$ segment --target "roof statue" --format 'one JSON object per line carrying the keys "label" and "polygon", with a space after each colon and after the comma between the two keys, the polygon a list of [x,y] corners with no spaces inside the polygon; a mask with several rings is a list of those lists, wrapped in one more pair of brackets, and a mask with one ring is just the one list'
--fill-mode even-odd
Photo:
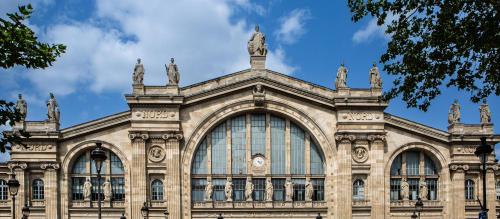
{"label": "roof statue", "polygon": [[137,62],[134,68],[133,77],[133,83],[134,85],[139,84],[143,84],[144,73],[145,73],[144,67],[142,63],[140,57],[139,59],[138,57]]}
{"label": "roof statue", "polygon": [[460,106],[458,102],[459,101],[455,99],[454,103],[451,105],[448,114],[448,121],[449,125],[455,124],[456,123],[460,123],[461,114],[460,113]]}
{"label": "roof statue", "polygon": [[255,27],[255,31],[252,35],[247,45],[248,47],[248,51],[251,56],[266,56],[267,54],[267,49],[265,43],[265,35],[261,32],[259,31],[259,27],[257,24]]}
{"label": "roof statue", "polygon": [[369,72],[369,76],[371,88],[381,88],[382,86],[382,81],[379,70],[375,63],[374,63],[372,68],[371,68]]}
{"label": "roof statue", "polygon": [[22,94],[19,94],[18,97],[18,99],[15,106],[16,110],[20,113],[21,117],[21,121],[25,121],[27,114],[27,102],[23,99]]}
{"label": "roof statue", "polygon": [[47,104],[47,109],[48,121],[51,122],[55,122],[59,123],[60,116],[60,112],[59,107],[53,93],[50,93],[50,99],[47,101],[46,106]]}
{"label": "roof statue", "polygon": [[168,66],[168,68],[166,64],[165,66],[167,71],[167,74],[169,81],[168,85],[178,85],[178,84],[180,80],[180,76],[177,65],[174,62],[174,58],[171,58],[171,62]]}
{"label": "roof statue", "polygon": [[343,88],[347,87],[346,83],[347,77],[347,72],[348,72],[347,68],[344,67],[344,63],[343,65],[342,63],[337,72],[337,75],[335,83],[337,89],[342,88]]}
{"label": "roof statue", "polygon": [[481,104],[479,108],[480,114],[480,120],[481,124],[484,124],[491,123],[491,112],[489,106],[486,102],[486,100],[483,100],[483,104]]}

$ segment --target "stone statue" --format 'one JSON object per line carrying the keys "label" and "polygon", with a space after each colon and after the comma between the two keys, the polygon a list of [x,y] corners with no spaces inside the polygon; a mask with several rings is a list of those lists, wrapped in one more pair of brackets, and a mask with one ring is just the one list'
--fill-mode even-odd
{"label": "stone statue", "polygon": [[314,190],[313,186],[310,180],[308,180],[310,179],[306,180],[305,189],[305,200],[308,201],[312,201],[312,198]]}
{"label": "stone statue", "polygon": [[343,65],[342,63],[337,72],[337,75],[335,84],[337,89],[342,88],[343,88],[347,87],[346,82],[347,78],[347,74],[348,70],[344,67],[344,63]]}
{"label": "stone statue", "polygon": [[232,179],[230,178],[228,178],[225,185],[225,191],[226,201],[230,202],[231,201],[232,201],[233,188],[232,187]]}
{"label": "stone statue", "polygon": [[83,189],[83,193],[84,199],[89,200],[91,199],[92,189],[92,185],[89,178],[87,178],[84,184]]}
{"label": "stone statue", "polygon": [[292,201],[293,199],[294,192],[293,189],[294,185],[292,181],[290,180],[292,179],[287,179],[285,185],[285,190],[286,194],[285,195],[286,199],[284,200],[288,201]]}
{"label": "stone statue", "polygon": [[265,201],[272,201],[273,199],[273,188],[274,190],[272,182],[270,178],[269,177],[266,181],[266,192]]}
{"label": "stone statue", "polygon": [[370,82],[371,88],[381,88],[382,86],[382,82],[379,70],[375,63],[374,63],[372,68],[371,68],[369,72],[370,78]]}
{"label": "stone statue", "polygon": [[180,80],[180,76],[177,65],[174,62],[174,58],[171,58],[171,62],[168,66],[168,68],[166,64],[165,66],[167,71],[167,75],[169,80],[169,85],[178,85],[178,84]]}
{"label": "stone statue", "polygon": [[461,114],[460,113],[460,106],[458,102],[459,101],[455,99],[454,103],[451,105],[448,114],[448,121],[449,125],[455,124],[456,123],[460,123]]}
{"label": "stone statue", "polygon": [[245,187],[245,197],[246,201],[253,201],[252,197],[253,189],[254,191],[254,186],[252,182],[251,178],[247,178],[246,184]]}
{"label": "stone statue", "polygon": [[401,187],[401,191],[400,192],[401,196],[403,199],[404,200],[408,200],[409,198],[409,185],[406,178],[403,178],[400,186]]}
{"label": "stone statue", "polygon": [[111,200],[112,196],[112,193],[111,184],[108,178],[103,184],[103,191],[105,200]]}
{"label": "stone statue", "polygon": [[210,179],[207,183],[207,184],[205,188],[205,201],[210,201],[212,199],[213,189],[213,185]]}
{"label": "stone statue", "polygon": [[247,44],[249,54],[252,56],[266,56],[267,54],[267,49],[265,43],[265,35],[261,32],[259,32],[259,25],[255,26],[255,30]]}
{"label": "stone statue", "polygon": [[480,120],[481,124],[484,124],[491,123],[491,112],[489,106],[486,102],[486,100],[484,100],[479,109],[480,113]]}
{"label": "stone statue", "polygon": [[19,94],[18,97],[18,99],[15,106],[16,110],[19,112],[21,117],[21,121],[25,121],[27,114],[27,102],[23,99],[22,94]]}
{"label": "stone statue", "polygon": [[53,122],[57,122],[58,124],[60,117],[60,112],[59,107],[55,98],[53,94],[51,92],[50,94],[50,99],[46,102],[48,113],[48,121]]}
{"label": "stone statue", "polygon": [[423,200],[427,200],[428,192],[427,184],[425,180],[420,180],[419,185],[419,197]]}
{"label": "stone statue", "polygon": [[143,84],[144,73],[145,73],[144,67],[142,63],[140,57],[139,59],[138,57],[137,62],[134,68],[133,79],[133,83],[134,85],[139,84]]}

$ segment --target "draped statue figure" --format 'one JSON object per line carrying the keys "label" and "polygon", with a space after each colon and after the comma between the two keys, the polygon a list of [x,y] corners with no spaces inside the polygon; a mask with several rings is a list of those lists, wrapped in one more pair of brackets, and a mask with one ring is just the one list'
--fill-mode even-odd
{"label": "draped statue figure", "polygon": [[273,186],[272,182],[270,178],[269,177],[266,181],[266,186],[265,190],[266,188],[265,200],[268,201],[272,201],[273,199]]}
{"label": "draped statue figure", "polygon": [[180,80],[180,76],[179,71],[177,66],[174,62],[174,58],[171,58],[170,63],[167,68],[166,64],[165,66],[167,71],[167,74],[169,82],[168,84],[171,85],[178,85]]}
{"label": "draped statue figure", "polygon": [[108,178],[103,184],[103,192],[105,200],[109,200],[110,201],[112,197],[112,191],[111,184]]}
{"label": "draped statue figure", "polygon": [[145,73],[144,67],[142,63],[140,57],[139,59],[138,57],[137,62],[134,68],[133,79],[133,84],[143,84],[144,73]]}
{"label": "draped statue figure", "polygon": [[89,200],[91,199],[92,189],[92,185],[89,178],[87,178],[84,184],[83,189],[83,195],[85,200]]}
{"label": "draped statue figure", "polygon": [[252,197],[253,189],[254,191],[254,186],[250,177],[248,177],[246,182],[245,189],[245,200],[248,201],[253,201]]}
{"label": "draped statue figure", "polygon": [[233,191],[232,182],[231,178],[228,178],[225,185],[225,193],[226,201],[230,202],[231,200],[232,202],[232,197]]}
{"label": "draped statue figure", "polygon": [[456,123],[460,123],[461,116],[460,111],[460,106],[458,102],[458,100],[455,100],[453,104],[450,107],[448,114],[448,121],[449,125],[455,124]]}
{"label": "draped statue figure", "polygon": [[382,82],[379,70],[375,63],[374,63],[372,68],[370,69],[369,74],[371,88],[381,88],[382,86]]}
{"label": "draped statue figure", "polygon": [[267,54],[267,49],[265,43],[265,36],[261,31],[260,33],[259,28],[258,24],[255,28],[255,30],[247,44],[249,54],[252,56],[266,56]]}
{"label": "draped statue figure", "polygon": [[53,94],[51,92],[50,94],[50,99],[46,102],[48,113],[47,112],[48,117],[48,121],[53,122],[57,122],[58,124],[60,117],[60,112],[59,107],[55,98]]}
{"label": "draped statue figure", "polygon": [[292,181],[290,180],[292,179],[287,179],[285,185],[285,190],[286,194],[285,195],[286,199],[284,200],[288,201],[292,201],[293,199],[293,194],[294,196],[293,191],[294,193],[293,189],[294,185]]}
{"label": "draped statue figure", "polygon": [[409,185],[406,178],[403,178],[400,186],[401,191],[400,192],[401,196],[403,200],[408,200],[409,198]]}
{"label": "draped statue figure", "polygon": [[348,72],[347,68],[344,67],[344,63],[343,65],[342,63],[337,72],[337,74],[335,84],[337,89],[342,88],[343,88],[347,87],[346,83],[347,77],[347,72]]}
{"label": "draped statue figure", "polygon": [[23,99],[22,94],[18,94],[18,99],[15,106],[16,110],[20,113],[21,119],[21,121],[25,121],[27,114],[27,102]]}
{"label": "draped statue figure", "polygon": [[425,180],[420,180],[419,185],[419,197],[423,200],[427,200],[428,193],[428,189],[427,184]]}
{"label": "draped statue figure", "polygon": [[312,201],[313,192],[314,192],[313,186],[310,180],[309,179],[306,181],[305,188],[305,200],[308,201]]}
{"label": "draped statue figure", "polygon": [[484,124],[491,123],[491,112],[489,106],[486,102],[485,99],[479,108],[480,114],[480,120],[481,124]]}
{"label": "draped statue figure", "polygon": [[205,198],[204,196],[205,201],[210,201],[212,199],[213,189],[213,185],[210,179],[207,183],[206,187],[205,188]]}

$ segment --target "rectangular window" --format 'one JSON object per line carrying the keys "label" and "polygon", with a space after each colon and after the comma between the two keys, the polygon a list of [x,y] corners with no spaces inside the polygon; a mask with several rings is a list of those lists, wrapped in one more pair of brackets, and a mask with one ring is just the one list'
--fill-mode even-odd
{"label": "rectangular window", "polygon": [[285,174],[285,120],[275,117],[271,116],[270,122],[271,130],[271,170],[272,174]]}
{"label": "rectangular window", "polygon": [[401,200],[400,195],[400,187],[401,179],[390,179],[390,200],[393,201],[397,200]]}
{"label": "rectangular window", "polygon": [[72,177],[72,200],[84,200],[83,191],[83,186],[85,182],[85,178],[83,177]]}
{"label": "rectangular window", "polygon": [[292,124],[290,128],[291,136],[291,174],[305,174],[305,134],[303,130],[297,126]]}
{"label": "rectangular window", "polygon": [[199,202],[204,201],[205,187],[207,183],[206,179],[192,179],[192,198],[193,202]]}
{"label": "rectangular window", "polygon": [[312,200],[315,201],[324,201],[324,179],[312,179],[311,181],[313,185],[313,189],[314,189]]}
{"label": "rectangular window", "polygon": [[428,190],[428,200],[437,200],[438,187],[438,183],[437,179],[426,179],[426,182]]}
{"label": "rectangular window", "polygon": [[252,182],[254,184],[253,199],[255,201],[262,201],[264,200],[265,190],[265,179],[253,179]]}
{"label": "rectangular window", "polygon": [[305,179],[293,179],[294,186],[293,187],[294,190],[293,201],[304,201],[305,199]]}
{"label": "rectangular window", "polygon": [[98,183],[97,177],[92,177],[91,180],[92,185],[92,189],[91,200],[93,201],[97,201],[100,195],[100,199],[101,201],[104,200],[103,190],[102,186],[104,182],[105,179],[101,178],[100,183]]}
{"label": "rectangular window", "polygon": [[192,169],[193,174],[207,174],[207,141],[208,140],[204,139],[201,144],[200,144],[195,157]]}
{"label": "rectangular window", "polygon": [[407,175],[411,176],[412,175],[417,176],[415,175],[419,175],[419,169],[420,157],[420,153],[418,152],[407,152],[406,155],[406,167]]}
{"label": "rectangular window", "polygon": [[285,190],[284,192],[285,179],[272,179],[273,189],[273,200],[278,201],[284,201],[285,199]]}
{"label": "rectangular window", "polygon": [[213,179],[213,200],[216,201],[222,201],[226,200],[225,195],[225,187],[226,179]]}
{"label": "rectangular window", "polygon": [[466,180],[465,183],[465,199],[468,200],[474,200],[474,182],[471,180]]}
{"label": "rectangular window", "polygon": [[255,114],[251,115],[251,151],[252,155],[254,155],[258,153],[265,155],[266,151],[266,118],[265,114]]}
{"label": "rectangular window", "polygon": [[223,123],[214,129],[211,134],[212,148],[212,174],[226,174],[226,162],[227,158],[226,151],[227,146],[226,141],[226,131],[225,124]]}
{"label": "rectangular window", "polygon": [[245,193],[246,179],[234,179],[232,180],[233,184],[233,200],[236,201],[245,201]]}
{"label": "rectangular window", "polygon": [[8,189],[7,182],[3,180],[0,180],[0,200],[7,200],[8,198],[8,192],[9,194]]}
{"label": "rectangular window", "polygon": [[232,174],[246,174],[246,123],[245,116],[241,116],[235,118],[231,120],[231,134],[232,156]]}
{"label": "rectangular window", "polygon": [[310,173],[314,175],[320,175],[324,174],[322,159],[319,151],[318,148],[311,139],[310,146]]}
{"label": "rectangular window", "polygon": [[124,190],[125,185],[124,178],[122,177],[114,177],[111,179],[111,183],[113,196],[112,196],[114,201],[123,201],[125,198],[125,188]]}
{"label": "rectangular window", "polygon": [[410,195],[409,199],[412,200],[416,200],[418,199],[419,191],[419,179],[408,179],[409,189]]}

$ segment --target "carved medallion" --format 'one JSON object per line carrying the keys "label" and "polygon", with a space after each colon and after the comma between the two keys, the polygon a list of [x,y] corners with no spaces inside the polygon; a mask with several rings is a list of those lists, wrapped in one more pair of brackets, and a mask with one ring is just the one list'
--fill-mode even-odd
{"label": "carved medallion", "polygon": [[360,146],[356,146],[353,150],[352,152],[352,156],[353,160],[359,163],[365,163],[368,158],[368,150],[364,147]]}
{"label": "carved medallion", "polygon": [[151,147],[148,153],[148,157],[151,162],[161,162],[165,157],[165,153],[163,149],[159,146],[155,145]]}

